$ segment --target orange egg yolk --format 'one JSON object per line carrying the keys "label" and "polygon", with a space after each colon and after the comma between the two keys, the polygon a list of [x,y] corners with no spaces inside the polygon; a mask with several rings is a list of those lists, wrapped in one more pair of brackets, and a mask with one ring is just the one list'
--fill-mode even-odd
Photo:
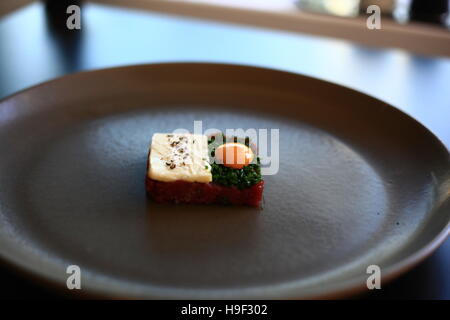
{"label": "orange egg yolk", "polygon": [[226,143],[216,148],[215,153],[215,158],[218,164],[224,164],[222,165],[236,169],[240,169],[249,164],[253,161],[254,155],[251,149],[245,145],[240,143]]}

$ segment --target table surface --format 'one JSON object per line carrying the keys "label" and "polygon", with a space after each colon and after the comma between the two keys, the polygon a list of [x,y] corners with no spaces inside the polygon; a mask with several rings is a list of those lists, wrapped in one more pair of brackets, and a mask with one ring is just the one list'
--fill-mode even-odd
{"label": "table surface", "polygon": [[[78,31],[59,31],[50,23],[42,4],[34,3],[0,19],[0,99],[30,86],[73,72],[133,64],[182,61],[234,63],[260,66],[295,72],[334,82],[363,92],[388,102],[416,118],[433,132],[450,148],[450,59],[414,55],[404,51],[392,49],[374,49],[339,40],[221,23],[86,3],[82,8],[82,29]],[[410,272],[377,290],[362,294],[362,298],[376,299],[387,298],[450,299],[450,240],[447,240],[434,254]],[[0,267],[1,298],[52,298],[61,296],[35,283],[31,283],[8,269]]]}

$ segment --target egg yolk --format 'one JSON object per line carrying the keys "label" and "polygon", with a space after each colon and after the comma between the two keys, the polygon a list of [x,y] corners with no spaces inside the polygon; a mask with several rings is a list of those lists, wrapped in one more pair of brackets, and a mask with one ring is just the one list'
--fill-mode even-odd
{"label": "egg yolk", "polygon": [[245,145],[240,143],[226,143],[216,148],[215,153],[215,158],[218,164],[224,164],[222,165],[236,169],[240,169],[249,164],[253,161],[254,155],[251,149]]}

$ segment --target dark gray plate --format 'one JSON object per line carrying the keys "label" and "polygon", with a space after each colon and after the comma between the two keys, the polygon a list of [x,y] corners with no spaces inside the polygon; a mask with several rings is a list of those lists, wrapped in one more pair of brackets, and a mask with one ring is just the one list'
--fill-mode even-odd
{"label": "dark gray plate", "polygon": [[[8,263],[64,289],[67,265],[79,265],[82,272],[82,293],[131,298],[305,298],[341,296],[365,289],[368,265],[381,266],[383,283],[418,262],[438,246],[448,234],[450,213],[449,188],[449,152],[429,131],[408,116],[383,102],[346,88],[295,74],[250,67],[207,64],[163,64],[109,69],[72,75],[26,90],[0,102],[0,254]],[[193,130],[193,120],[202,120],[205,128],[279,128],[281,160],[279,174],[266,177],[264,210],[239,207],[157,205],[147,201],[144,186],[147,150],[152,133],[184,128]]]}

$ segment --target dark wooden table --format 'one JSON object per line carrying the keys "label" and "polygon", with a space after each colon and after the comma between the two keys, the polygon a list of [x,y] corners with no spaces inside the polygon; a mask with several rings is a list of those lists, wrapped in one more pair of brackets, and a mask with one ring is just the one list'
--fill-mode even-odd
{"label": "dark wooden table", "polygon": [[[85,3],[82,9],[82,31],[59,30],[49,19],[41,3],[35,3],[0,19],[0,99],[30,86],[73,72],[124,65],[158,62],[183,61],[199,61],[247,64],[281,69],[309,75],[351,87],[391,103],[416,118],[431,130],[449,147],[450,143],[450,58],[417,56],[400,50],[369,48],[342,41],[212,22]],[[370,299],[391,298],[450,299],[450,239],[431,256],[410,272],[379,290],[361,296]],[[60,297],[55,293],[28,281],[1,266],[0,271],[1,297],[30,298],[47,298]]]}

